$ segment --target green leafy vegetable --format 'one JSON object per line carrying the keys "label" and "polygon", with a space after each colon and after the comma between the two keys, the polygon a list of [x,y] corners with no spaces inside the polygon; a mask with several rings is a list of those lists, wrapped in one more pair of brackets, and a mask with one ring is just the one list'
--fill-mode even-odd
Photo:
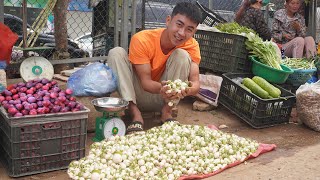
{"label": "green leafy vegetable", "polygon": [[278,48],[270,41],[263,41],[260,37],[255,34],[251,33],[250,33],[245,36],[249,39],[244,43],[246,44],[246,48],[250,51],[250,53],[257,56],[260,61],[260,62],[276,69],[282,70],[281,66],[280,65],[281,61],[281,57],[277,54],[276,48]]}
{"label": "green leafy vegetable", "polygon": [[250,33],[250,32],[255,34],[257,33],[253,30],[244,26],[242,26],[235,22],[231,22],[233,23],[221,23],[216,26],[215,27],[219,30],[226,33],[234,34],[238,34],[238,35],[242,33]]}
{"label": "green leafy vegetable", "polygon": [[215,27],[222,32],[233,34],[235,34],[247,37],[247,39],[245,43],[247,48],[251,54],[256,55],[260,61],[260,62],[276,69],[278,69],[282,70],[281,65],[280,67],[281,60],[281,56],[277,53],[276,48],[276,44],[271,41],[264,41],[257,35],[255,31],[251,29],[244,26],[240,26],[238,23],[234,22],[230,23],[226,23],[220,24],[216,26]]}

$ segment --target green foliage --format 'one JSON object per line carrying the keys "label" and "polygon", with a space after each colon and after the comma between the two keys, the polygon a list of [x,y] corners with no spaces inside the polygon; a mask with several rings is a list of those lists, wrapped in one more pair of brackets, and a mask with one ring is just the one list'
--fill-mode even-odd
{"label": "green foliage", "polygon": [[276,69],[282,69],[280,65],[281,58],[277,53],[275,45],[270,41],[263,41],[263,39],[257,35],[257,33],[253,30],[244,26],[240,26],[238,23],[234,22],[230,23],[226,23],[220,24],[216,26],[215,27],[222,32],[228,33],[231,34],[235,34],[247,37],[245,44],[250,53],[258,57],[260,61],[260,62]]}
{"label": "green foliage", "polygon": [[242,26],[235,22],[230,22],[232,23],[221,23],[216,26],[215,27],[222,32],[233,34],[250,33],[250,32],[255,34],[257,33],[253,30],[244,26]]}

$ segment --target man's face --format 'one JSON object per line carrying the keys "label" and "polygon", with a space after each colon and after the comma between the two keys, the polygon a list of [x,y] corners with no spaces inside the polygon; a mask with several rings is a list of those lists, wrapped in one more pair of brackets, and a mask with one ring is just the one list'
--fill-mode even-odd
{"label": "man's face", "polygon": [[166,22],[169,38],[169,39],[172,44],[172,45],[177,46],[184,43],[185,42],[195,34],[196,30],[198,24],[190,20],[190,19],[183,15],[179,14],[178,14],[173,17],[169,16],[167,17]]}

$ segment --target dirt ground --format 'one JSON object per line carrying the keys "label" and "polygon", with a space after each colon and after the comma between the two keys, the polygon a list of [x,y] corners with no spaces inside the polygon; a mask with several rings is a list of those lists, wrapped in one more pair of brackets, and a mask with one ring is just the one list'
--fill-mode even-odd
{"label": "dirt ground", "polygon": [[[253,129],[239,118],[231,113],[221,105],[215,110],[205,112],[193,111],[192,106],[194,99],[189,98],[182,101],[179,105],[178,119],[180,123],[206,125],[212,124],[217,126],[224,124],[229,127],[221,130],[223,131],[236,134],[240,136],[254,139],[262,143],[276,144],[277,148],[273,151],[262,155],[254,159],[248,160],[247,162],[226,170],[218,174],[206,179],[232,180],[237,179],[253,179],[272,180],[285,179],[304,180],[308,179],[313,180],[320,179],[320,133],[313,131],[301,124],[292,123],[261,129]],[[51,172],[18,178],[9,178],[3,166],[0,163],[0,180],[16,179],[17,180],[58,180],[69,179],[66,170],[55,171]],[[146,128],[150,128],[159,125],[158,117],[150,113],[144,115],[146,123]],[[89,133],[87,139],[86,153],[88,153],[89,146],[92,142],[93,133]],[[295,120],[295,116],[292,116],[291,121]],[[294,108],[293,115],[295,111]]]}

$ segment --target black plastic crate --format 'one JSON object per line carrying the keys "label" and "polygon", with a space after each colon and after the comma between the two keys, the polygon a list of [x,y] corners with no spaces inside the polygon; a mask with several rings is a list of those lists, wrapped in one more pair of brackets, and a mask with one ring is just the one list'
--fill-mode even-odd
{"label": "black plastic crate", "polygon": [[66,169],[72,160],[77,160],[85,156],[85,150],[87,131],[87,122],[89,109],[86,108],[82,111],[40,115],[19,117],[8,117],[6,112],[1,106],[0,111],[0,146],[1,152],[0,156],[2,161],[8,172],[8,175],[12,177],[16,177],[40,173],[56,170]]}
{"label": "black plastic crate", "polygon": [[286,82],[282,84],[280,84],[278,85],[285,89],[295,94],[297,89],[301,86],[294,86],[291,84]]}
{"label": "black plastic crate", "polygon": [[266,99],[262,99],[254,94],[249,92],[242,87],[231,79],[239,78],[243,78],[247,77],[251,78],[254,76],[251,74],[237,73],[226,73],[221,76],[223,76],[223,80],[220,91],[219,98],[219,102],[228,109],[246,122],[250,125],[255,128],[263,128],[285,123],[288,123],[293,105],[295,104],[295,96],[294,94],[279,86],[275,85],[277,87],[281,90],[281,98]]}
{"label": "black plastic crate", "polygon": [[220,24],[218,23],[223,23],[228,22],[216,13],[204,6],[200,3],[197,1],[196,3],[202,11],[202,24],[203,24],[207,25],[211,27]]}
{"label": "black plastic crate", "polygon": [[246,37],[241,36],[239,35],[216,32],[202,30],[198,30],[194,36],[194,37],[198,42],[200,47],[201,57],[200,68],[210,70],[214,72],[225,73],[229,72],[242,73],[247,73],[251,72],[252,62],[248,58],[248,51],[245,46]]}

